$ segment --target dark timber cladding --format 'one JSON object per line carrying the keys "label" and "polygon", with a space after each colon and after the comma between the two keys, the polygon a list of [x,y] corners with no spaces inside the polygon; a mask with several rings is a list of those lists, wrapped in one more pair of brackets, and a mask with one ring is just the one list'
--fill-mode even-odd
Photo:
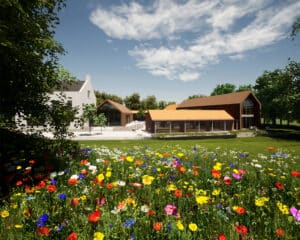
{"label": "dark timber cladding", "polygon": [[261,105],[259,101],[251,91],[244,91],[242,92],[238,92],[220,95],[200,98],[196,98],[183,101],[182,103],[177,106],[177,109],[193,109],[220,110],[224,110],[228,112],[234,119],[234,129],[248,128],[253,126],[260,127],[260,115]]}
{"label": "dark timber cladding", "polygon": [[228,131],[233,129],[233,117],[229,115],[226,111],[222,110],[149,110],[146,115],[146,131],[154,133],[164,133],[187,132],[196,132],[219,131]]}
{"label": "dark timber cladding", "polygon": [[124,126],[128,123],[132,122],[133,120],[133,113],[127,108],[121,104],[113,101],[111,100],[105,100],[104,102],[100,104],[97,108],[98,109],[98,113],[104,113],[107,119],[107,125],[110,126]]}

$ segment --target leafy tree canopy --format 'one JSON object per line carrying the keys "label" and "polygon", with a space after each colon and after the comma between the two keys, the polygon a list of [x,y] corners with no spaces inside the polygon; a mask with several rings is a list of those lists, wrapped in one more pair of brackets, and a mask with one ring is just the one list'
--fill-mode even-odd
{"label": "leafy tree canopy", "polygon": [[232,84],[228,83],[224,83],[226,84],[219,84],[216,86],[211,94],[211,96],[220,95],[234,92],[236,88],[236,86]]}
{"label": "leafy tree canopy", "polygon": [[0,27],[0,51],[1,57],[0,70],[1,74],[0,89],[0,111],[2,120],[12,119],[16,114],[21,113],[28,115],[39,115],[43,110],[47,99],[45,93],[49,92],[57,83],[58,79],[57,75],[58,69],[58,55],[64,53],[64,49],[54,38],[54,30],[59,21],[57,14],[60,9],[64,6],[64,0],[38,0],[34,1],[28,0],[13,1],[9,0],[1,0],[0,5],[1,24]]}

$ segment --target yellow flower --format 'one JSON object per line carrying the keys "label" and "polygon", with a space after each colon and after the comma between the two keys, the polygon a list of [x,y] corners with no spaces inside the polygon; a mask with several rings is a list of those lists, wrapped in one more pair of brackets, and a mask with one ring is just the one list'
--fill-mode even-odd
{"label": "yellow flower", "polygon": [[222,189],[214,189],[212,193],[213,196],[218,196],[220,194],[221,190]]}
{"label": "yellow flower", "polygon": [[100,182],[104,180],[104,176],[102,173],[98,175],[97,176],[96,178],[98,179],[96,180]]}
{"label": "yellow flower", "polygon": [[126,157],[126,161],[131,162],[133,162],[134,159],[132,158],[134,157],[128,156]]}
{"label": "yellow flower", "polygon": [[104,238],[104,234],[100,232],[95,232],[94,235],[94,240],[103,240]]}
{"label": "yellow flower", "polygon": [[5,218],[9,216],[9,212],[6,210],[2,210],[1,213],[1,217],[4,218]]}
{"label": "yellow flower", "polygon": [[170,191],[168,192],[173,191],[177,190],[177,187],[172,183],[167,186],[167,191]]}
{"label": "yellow flower", "polygon": [[107,178],[111,177],[112,173],[111,171],[107,171],[105,175]]}
{"label": "yellow flower", "polygon": [[280,176],[281,179],[286,179],[286,176]]}
{"label": "yellow flower", "polygon": [[23,226],[22,224],[21,224],[15,224],[15,228],[19,229],[24,227]]}
{"label": "yellow flower", "polygon": [[207,193],[205,190],[201,189],[197,189],[196,191],[196,195],[204,195],[204,197]]}
{"label": "yellow flower", "polygon": [[222,166],[222,163],[217,162],[213,167],[214,170],[221,170]]}
{"label": "yellow flower", "polygon": [[278,204],[276,204],[279,209],[283,214],[288,215],[289,214],[289,210],[288,206],[283,204],[279,202],[276,203]]}
{"label": "yellow flower", "polygon": [[184,156],[184,154],[180,152],[181,153],[179,153],[176,155],[180,158]]}
{"label": "yellow flower", "polygon": [[201,205],[204,204],[208,203],[209,199],[209,197],[205,196],[196,196],[196,202]]}
{"label": "yellow flower", "polygon": [[267,197],[259,197],[261,198],[256,198],[255,201],[255,205],[259,207],[260,207],[264,206],[265,202],[268,202],[269,200],[269,198]]}
{"label": "yellow flower", "polygon": [[142,181],[144,185],[151,185],[153,180],[156,179],[152,176],[148,175],[144,175],[143,177],[142,175]]}
{"label": "yellow flower", "polygon": [[85,201],[87,200],[87,196],[86,195],[82,195],[80,198],[80,200]]}
{"label": "yellow flower", "polygon": [[14,209],[18,208],[18,204],[16,203],[11,203],[10,207]]}
{"label": "yellow flower", "polygon": [[16,167],[17,170],[21,170],[22,169],[22,165],[21,167],[20,165]]}
{"label": "yellow flower", "polygon": [[176,224],[176,225],[178,229],[178,230],[183,231],[184,230],[184,226],[180,220],[178,220]]}
{"label": "yellow flower", "polygon": [[194,223],[190,223],[189,225],[189,229],[194,232],[197,231],[198,228],[196,224]]}
{"label": "yellow flower", "polygon": [[233,169],[233,173],[239,174],[238,173],[240,172],[236,169]]}

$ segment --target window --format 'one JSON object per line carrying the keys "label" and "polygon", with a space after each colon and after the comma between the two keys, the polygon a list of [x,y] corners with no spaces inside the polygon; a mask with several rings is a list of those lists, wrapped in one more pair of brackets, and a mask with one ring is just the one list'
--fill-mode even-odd
{"label": "window", "polygon": [[87,93],[87,97],[90,98],[90,90],[88,90]]}
{"label": "window", "polygon": [[254,104],[252,100],[248,98],[243,102],[243,114],[253,114],[254,112]]}

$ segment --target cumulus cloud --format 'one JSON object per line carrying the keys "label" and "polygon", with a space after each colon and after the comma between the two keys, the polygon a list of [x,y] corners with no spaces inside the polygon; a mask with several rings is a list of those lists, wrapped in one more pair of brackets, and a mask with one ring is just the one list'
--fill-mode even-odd
{"label": "cumulus cloud", "polygon": [[[133,40],[137,41],[136,46],[127,53],[137,60],[137,66],[156,76],[160,76],[170,79],[178,79],[182,81],[191,81],[199,79],[201,73],[205,67],[219,62],[221,57],[228,57],[234,60],[244,58],[247,51],[270,45],[286,37],[288,28],[290,27],[300,11],[300,2],[296,0],[281,1],[271,0],[206,0],[202,1],[192,0],[188,1],[158,0],[149,5],[142,5],[136,2],[114,6],[108,9],[99,6],[91,15],[90,20],[111,38]],[[158,45],[151,42],[158,39],[167,39],[164,44]]]}

